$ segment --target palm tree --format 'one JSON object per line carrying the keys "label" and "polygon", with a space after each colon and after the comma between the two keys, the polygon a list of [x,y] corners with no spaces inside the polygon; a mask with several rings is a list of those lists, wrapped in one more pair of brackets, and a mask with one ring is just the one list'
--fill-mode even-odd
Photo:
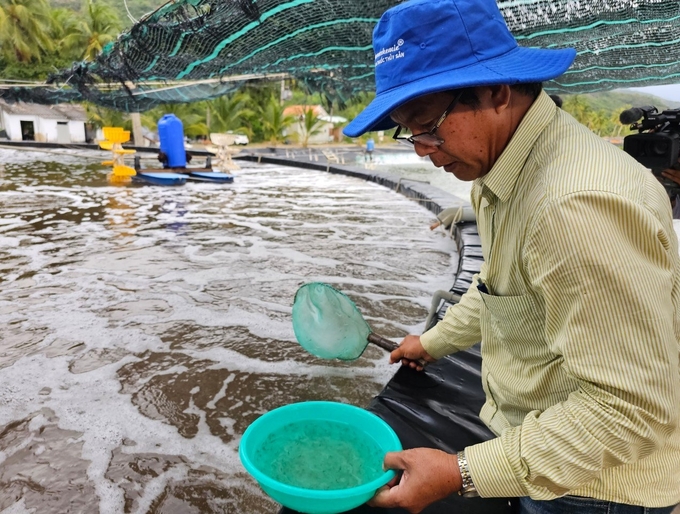
{"label": "palm tree", "polygon": [[605,136],[612,135],[614,131],[614,127],[610,115],[603,109],[599,109],[599,110],[592,112],[588,123],[588,127],[599,136]]}
{"label": "palm tree", "polygon": [[363,111],[368,104],[375,98],[375,93],[369,92],[359,92],[350,99],[344,107],[339,112],[340,116],[344,117],[350,120],[354,119],[359,113]]}
{"label": "palm tree", "polygon": [[70,33],[61,41],[66,49],[79,52],[78,58],[93,61],[107,44],[115,40],[121,29],[121,23],[116,12],[109,5],[98,3],[94,0],[88,0],[86,12],[81,20],[71,28]]}
{"label": "palm tree", "polygon": [[306,148],[308,146],[309,138],[312,136],[320,133],[323,123],[315,113],[314,107],[309,106],[305,106],[304,111],[304,115],[300,121],[301,131],[301,139],[302,147]]}
{"label": "palm tree", "polygon": [[214,100],[208,103],[211,116],[209,127],[211,132],[225,132],[230,131],[247,132],[252,139],[252,130],[248,125],[247,120],[255,116],[254,111],[246,106],[250,101],[250,96],[246,93],[237,93],[230,96],[225,95]]}
{"label": "palm tree", "polygon": [[66,46],[66,38],[71,34],[77,30],[79,20],[79,16],[77,12],[71,9],[60,8],[50,10],[50,35],[54,44],[54,55],[72,61],[79,59],[82,55],[79,51],[75,52]]}
{"label": "palm tree", "polygon": [[35,60],[40,62],[45,54],[52,51],[53,45],[50,35],[50,7],[46,0],[0,0],[0,47],[5,57],[12,61],[26,63]]}
{"label": "palm tree", "polygon": [[205,101],[191,104],[187,103],[179,104],[163,104],[147,113],[143,118],[146,120],[155,114],[157,116],[156,123],[164,114],[174,114],[182,121],[184,134],[188,137],[192,137],[207,136],[209,132],[206,122],[205,115]]}
{"label": "palm tree", "polygon": [[51,10],[49,19],[50,33],[53,40],[57,42],[57,47],[54,51],[64,54],[64,49],[63,40],[71,33],[75,31],[80,17],[78,13],[70,9],[64,8],[57,8]]}
{"label": "palm tree", "polygon": [[131,130],[132,125],[128,114],[89,103],[85,105],[89,122],[98,128],[107,127],[122,127],[127,130]]}
{"label": "palm tree", "polygon": [[588,125],[588,122],[593,112],[591,108],[584,98],[578,95],[569,96],[564,100],[562,108],[573,116],[576,120],[585,125]]}
{"label": "palm tree", "polygon": [[284,139],[284,131],[296,120],[291,116],[283,116],[284,107],[280,105],[279,99],[273,94],[266,102],[264,106],[258,106],[258,110],[261,117],[262,126],[265,139],[267,139],[273,143],[280,142]]}

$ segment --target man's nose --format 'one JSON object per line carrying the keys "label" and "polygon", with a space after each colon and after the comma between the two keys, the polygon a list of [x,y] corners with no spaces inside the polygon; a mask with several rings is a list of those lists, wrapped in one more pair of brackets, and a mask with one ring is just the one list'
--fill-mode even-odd
{"label": "man's nose", "polygon": [[434,153],[439,149],[435,146],[426,145],[415,141],[414,146],[414,150],[418,156],[423,157],[430,155]]}

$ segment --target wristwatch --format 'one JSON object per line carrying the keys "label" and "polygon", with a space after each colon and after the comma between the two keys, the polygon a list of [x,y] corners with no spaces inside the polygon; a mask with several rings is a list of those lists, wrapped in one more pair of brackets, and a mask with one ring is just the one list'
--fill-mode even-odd
{"label": "wristwatch", "polygon": [[462,480],[462,486],[458,493],[460,495],[464,497],[476,497],[480,496],[475,487],[473,482],[464,450],[457,453],[458,463]]}

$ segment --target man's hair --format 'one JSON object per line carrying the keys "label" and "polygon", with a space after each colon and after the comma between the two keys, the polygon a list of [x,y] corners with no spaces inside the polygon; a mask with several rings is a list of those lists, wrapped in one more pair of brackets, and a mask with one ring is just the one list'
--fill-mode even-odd
{"label": "man's hair", "polygon": [[551,94],[550,97],[554,102],[557,106],[561,108],[563,104],[563,100],[562,99],[559,95]]}
{"label": "man's hair", "polygon": [[[533,83],[522,83],[511,85],[510,88],[514,91],[522,95],[529,97],[533,100],[537,98],[543,89],[542,82],[535,82]],[[459,102],[462,104],[467,105],[476,110],[480,105],[480,102],[472,86],[468,88],[462,88],[458,90],[461,94]]]}

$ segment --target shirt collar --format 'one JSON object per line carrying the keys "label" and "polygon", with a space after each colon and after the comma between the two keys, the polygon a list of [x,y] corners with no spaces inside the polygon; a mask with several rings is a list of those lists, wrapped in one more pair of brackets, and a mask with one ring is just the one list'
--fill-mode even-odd
{"label": "shirt collar", "polygon": [[517,181],[527,159],[533,148],[536,141],[544,129],[556,115],[559,109],[551,98],[546,93],[542,91],[529,109],[520,123],[510,141],[488,174],[476,180],[481,190],[488,189],[502,202],[507,202],[512,196]]}

